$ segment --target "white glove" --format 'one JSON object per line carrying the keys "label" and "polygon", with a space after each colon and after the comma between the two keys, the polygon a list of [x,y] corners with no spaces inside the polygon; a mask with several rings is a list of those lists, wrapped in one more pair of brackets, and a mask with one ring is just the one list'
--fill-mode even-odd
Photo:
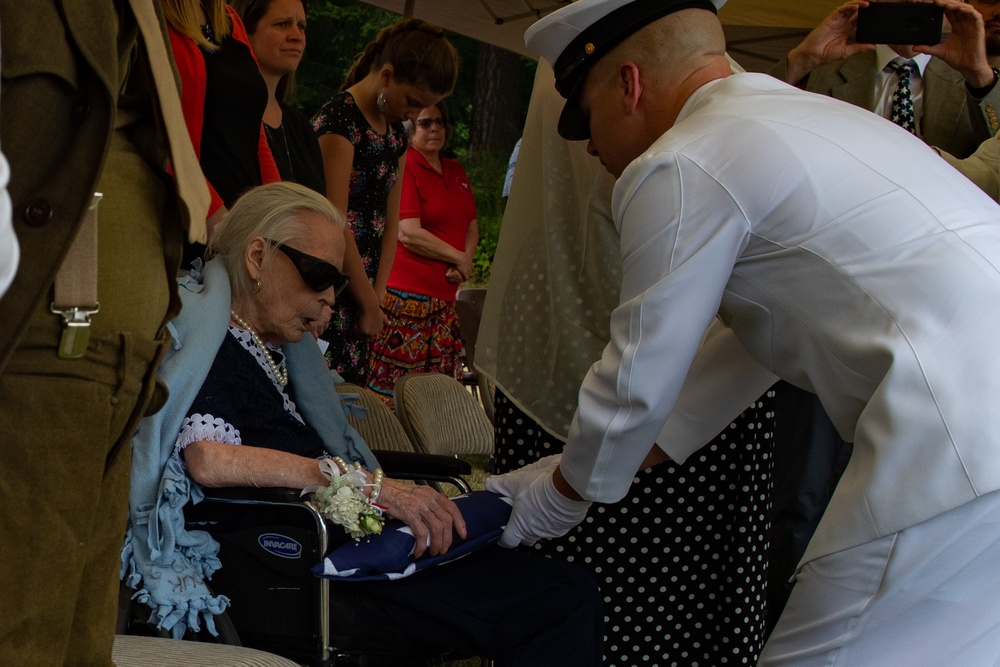
{"label": "white glove", "polygon": [[559,465],[561,461],[562,454],[560,453],[544,457],[530,464],[528,464],[512,472],[529,471],[529,470],[553,472]]}
{"label": "white glove", "polygon": [[499,543],[501,547],[512,548],[521,544],[531,547],[539,538],[560,537],[584,520],[592,502],[588,501],[577,501],[569,499],[558,492],[553,483],[552,470],[527,469],[527,467],[503,475],[491,477],[485,482],[487,490],[512,498],[514,502],[512,513]]}
{"label": "white glove", "polygon": [[551,474],[558,466],[561,461],[561,453],[542,458],[532,463],[504,474],[490,476],[485,481],[485,489],[515,500],[523,494],[535,479],[547,473]]}

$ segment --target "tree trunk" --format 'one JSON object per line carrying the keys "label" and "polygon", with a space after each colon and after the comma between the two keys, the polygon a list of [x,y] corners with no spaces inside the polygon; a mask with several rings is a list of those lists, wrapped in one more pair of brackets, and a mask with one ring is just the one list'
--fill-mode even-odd
{"label": "tree trunk", "polygon": [[516,53],[481,42],[477,55],[475,92],[473,102],[473,118],[470,130],[469,153],[481,151],[509,154],[520,135],[521,123],[521,63]]}

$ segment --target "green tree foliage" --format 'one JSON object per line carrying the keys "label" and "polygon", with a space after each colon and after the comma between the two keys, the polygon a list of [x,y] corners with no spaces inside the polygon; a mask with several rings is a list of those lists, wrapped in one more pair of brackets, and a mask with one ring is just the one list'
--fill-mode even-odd
{"label": "green tree foliage", "polygon": [[308,116],[315,114],[323,104],[339,90],[354,59],[376,35],[380,29],[399,20],[399,15],[353,0],[307,0],[307,47],[305,55],[297,71],[297,88],[295,105]]}
{"label": "green tree foliage", "polygon": [[496,249],[505,202],[502,198],[502,189],[509,157],[498,153],[481,151],[467,155],[464,159],[460,159],[468,174],[476,199],[479,234],[480,238],[474,262],[474,270],[469,282],[476,286],[487,286],[493,259]]}

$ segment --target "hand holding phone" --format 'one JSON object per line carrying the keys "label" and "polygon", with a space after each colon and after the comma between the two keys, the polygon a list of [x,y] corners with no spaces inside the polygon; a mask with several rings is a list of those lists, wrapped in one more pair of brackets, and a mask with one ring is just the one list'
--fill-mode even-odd
{"label": "hand holding phone", "polygon": [[940,44],[914,46],[912,51],[931,55],[941,60],[961,74],[970,90],[978,91],[995,84],[997,76],[992,69],[986,55],[984,22],[982,17],[974,7],[958,0],[935,0],[935,4],[943,9],[944,15],[950,26],[950,31]]}

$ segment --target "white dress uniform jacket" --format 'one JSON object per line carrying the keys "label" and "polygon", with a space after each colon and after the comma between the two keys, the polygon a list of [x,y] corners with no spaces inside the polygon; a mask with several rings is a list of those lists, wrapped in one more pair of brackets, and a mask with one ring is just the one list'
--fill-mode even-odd
{"label": "white dress uniform jacket", "polygon": [[843,437],[854,442],[854,454],[803,561],[900,531],[1000,487],[1000,208],[914,136],[863,109],[795,89],[763,74],[739,74],[704,85],[687,101],[675,125],[627,168],[615,188],[612,206],[621,236],[623,283],[620,302],[612,317],[612,340],[586,378],[562,463],[563,475],[587,498],[610,503],[624,496],[637,468],[654,441],[678,462],[693,454],[778,377],[817,394]]}

